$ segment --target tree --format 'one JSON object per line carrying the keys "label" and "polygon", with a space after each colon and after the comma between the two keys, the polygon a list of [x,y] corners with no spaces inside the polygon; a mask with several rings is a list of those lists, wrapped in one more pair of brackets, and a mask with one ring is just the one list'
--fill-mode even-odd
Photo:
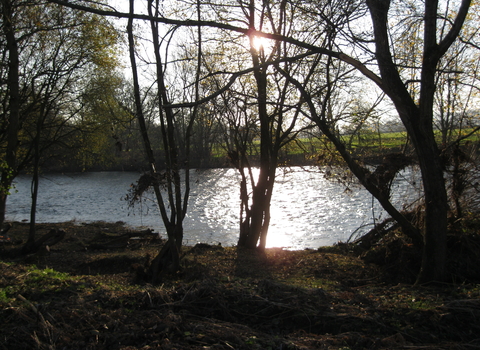
{"label": "tree", "polygon": [[[416,89],[410,89],[408,75],[403,74],[403,62],[395,57],[397,41],[390,34],[389,19],[392,14],[389,1],[369,0],[367,4],[373,23],[373,38],[375,45],[374,57],[381,77],[377,76],[359,61],[340,54],[328,53],[329,57],[337,57],[352,65],[375,83],[391,100],[415,148],[422,176],[425,200],[425,226],[423,230],[423,256],[422,265],[417,282],[442,281],[445,277],[447,214],[448,203],[443,172],[443,166],[434,133],[434,121],[433,117],[435,85],[438,63],[459,35],[471,1],[463,0],[455,18],[452,22],[443,23],[450,29],[438,37],[438,2],[426,0],[424,9],[417,18],[423,18],[423,39],[421,51],[422,59],[419,66],[414,66],[416,77]],[[338,141],[325,122],[324,113],[325,109],[320,109],[321,113],[317,113],[311,94],[306,92],[303,84],[296,83],[309,101],[310,111],[324,133],[330,138],[344,158],[352,171],[362,183],[380,202],[390,215],[401,224],[416,243],[417,230],[401,213],[390,207],[387,194],[377,182],[378,176],[354,162],[342,143]]]}
{"label": "tree", "polygon": [[[316,38],[323,49],[311,62],[305,61],[304,74],[294,76],[279,67],[276,68],[290,81],[295,85],[305,102],[305,113],[315,124],[322,133],[331,143],[343,159],[350,170],[359,180],[364,187],[376,198],[383,207],[404,229],[414,242],[422,241],[418,231],[404,215],[398,211],[390,201],[390,188],[396,173],[408,164],[408,158],[400,155],[386,158],[385,162],[372,171],[361,162],[356,153],[352,153],[340,132],[345,120],[345,110],[342,103],[336,99],[357,94],[356,87],[358,81],[353,72],[351,66],[352,59],[337,54],[338,58],[343,57],[343,62],[334,59],[335,43],[343,40],[339,36],[343,29],[363,12],[361,8],[356,8],[354,3],[346,4],[342,2],[330,2],[326,4],[306,4],[302,11],[310,24],[316,17],[323,18],[326,13],[336,13],[335,21],[324,22],[325,27],[319,27],[317,33],[325,32],[328,39],[323,39],[321,35]],[[359,125],[363,126],[380,100],[379,99],[370,106],[361,110],[353,104],[353,110],[357,112],[361,111]],[[311,43],[318,45],[312,37]]]}
{"label": "tree", "polygon": [[[16,42],[18,50],[18,65],[16,69],[10,67],[9,72],[15,71],[22,73],[17,75],[17,83],[9,82],[6,87],[11,96],[18,87],[17,108],[12,104],[7,105],[6,113],[15,113],[15,108],[22,112],[15,132],[8,130],[9,137],[18,139],[15,151],[15,162],[9,162],[14,175],[30,166],[33,174],[32,191],[32,201],[29,239],[25,245],[24,252],[34,252],[44,240],[35,241],[35,223],[36,201],[38,193],[38,180],[42,156],[47,149],[71,136],[74,129],[71,122],[83,107],[78,102],[86,73],[92,71],[92,67],[101,67],[110,71],[115,64],[115,58],[110,48],[116,44],[116,32],[103,18],[89,14],[85,15],[57,5],[41,4],[34,2],[15,2],[15,16],[8,20],[18,37],[8,39]],[[7,154],[12,153],[8,148],[13,142],[7,142]],[[4,35],[8,38],[12,35]]]}
{"label": "tree", "polygon": [[[470,6],[470,1],[466,0],[462,2],[455,20],[451,22],[449,30],[437,41],[438,2],[426,0],[422,16],[416,16],[423,19],[423,35],[422,58],[420,66],[414,66],[419,78],[416,89],[409,89],[409,85],[402,73],[402,65],[396,61],[395,51],[396,45],[395,37],[390,36],[391,30],[389,29],[390,1],[369,0],[367,4],[373,23],[373,38],[375,45],[374,57],[381,77],[377,76],[359,61],[341,54],[327,53],[329,57],[337,57],[353,66],[374,82],[392,101],[400,117],[415,148],[422,176],[425,198],[425,226],[423,232],[423,255],[422,266],[417,282],[421,283],[444,279],[445,273],[447,218],[448,203],[443,174],[443,165],[434,135],[433,120],[435,81],[438,63],[458,36]],[[307,93],[303,84],[296,81],[297,86],[309,102],[310,110],[312,116],[326,136],[330,138],[344,158],[352,171],[390,214],[405,227],[410,227],[408,231],[414,240],[417,235],[412,224],[393,208],[389,208],[388,194],[377,182],[378,177],[356,163],[331,131],[325,117],[325,108],[321,106],[319,114],[311,93]],[[332,84],[328,83],[326,87],[327,94]]]}
{"label": "tree", "polygon": [[422,63],[418,68],[420,72],[419,95],[410,94],[400,73],[398,65],[393,60],[391,41],[388,34],[388,15],[390,7],[390,1],[367,0],[373,24],[376,51],[375,56],[382,79],[381,89],[391,98],[415,148],[419,163],[424,187],[425,204],[424,250],[421,270],[416,282],[421,283],[432,281],[442,281],[445,277],[447,222],[448,199],[446,193],[442,162],[435,138],[433,126],[433,114],[436,76],[438,63],[458,37],[470,7],[470,0],[463,0],[453,22],[444,24],[449,26],[449,30],[439,37],[439,2],[434,0],[426,0],[423,11],[423,36]]}
{"label": "tree", "polygon": [[[239,246],[251,249],[256,248],[261,251],[265,250],[270,220],[270,208],[278,164],[280,150],[293,140],[302,129],[298,122],[301,103],[291,84],[273,69],[271,62],[279,60],[295,49],[289,45],[284,45],[280,42],[263,42],[253,33],[267,29],[284,34],[292,30],[293,23],[285,20],[293,14],[288,12],[285,1],[275,5],[252,1],[237,1],[237,7],[244,17],[244,21],[249,27],[248,41],[245,45],[248,49],[249,57],[240,49],[228,48],[236,53],[237,65],[248,67],[247,58],[251,61],[251,69],[246,69],[236,83],[231,86],[229,90],[221,94],[221,102],[214,102],[218,108],[217,114],[221,115],[225,126],[225,143],[231,162],[241,175],[240,192],[241,205]],[[223,70],[208,61],[208,71],[213,77]],[[294,67],[285,62],[283,68],[295,74]],[[218,81],[211,87],[218,90],[222,83]],[[224,49],[233,38],[228,38],[226,43],[221,44]],[[255,165],[258,169],[254,170]]]}
{"label": "tree", "polygon": [[[170,101],[170,97],[167,91],[166,76],[165,72],[167,63],[161,53],[161,45],[162,37],[160,33],[159,23],[154,20],[161,15],[162,10],[159,1],[148,3],[149,22],[153,45],[156,89],[157,94],[156,99],[158,106],[157,110],[165,158],[164,167],[164,173],[160,173],[152,148],[149,134],[146,127],[141,98],[139,78],[137,70],[134,34],[133,27],[134,1],[130,0],[130,16],[127,29],[129,41],[130,58],[133,75],[136,113],[145,147],[145,151],[149,165],[149,173],[144,175],[139,181],[137,187],[138,193],[134,197],[141,194],[142,188],[153,187],[162,219],[166,229],[168,238],[167,242],[151,263],[144,277],[154,283],[159,282],[164,274],[170,272],[176,272],[179,268],[180,253],[183,239],[183,221],[186,215],[190,188],[189,179],[189,165],[190,139],[194,120],[198,112],[198,104],[193,108],[186,124],[184,139],[184,153],[185,157],[182,162],[179,156],[178,124],[175,123],[175,114]],[[197,69],[193,82],[195,99],[198,99],[199,94],[198,90],[199,72]],[[197,32],[198,38],[198,61],[200,59],[202,48],[201,32],[200,27]],[[183,187],[181,175],[182,165],[184,169]],[[165,196],[161,190],[162,185],[166,191]],[[196,16],[200,16],[199,11]]]}
{"label": "tree", "polygon": [[18,40],[15,36],[14,17],[14,12],[11,0],[2,0],[1,4],[3,33],[5,38],[5,49],[8,53],[7,78],[7,82],[6,86],[2,86],[2,97],[4,109],[2,111],[4,123],[2,128],[5,132],[7,145],[6,148],[5,164],[2,165],[0,192],[0,227],[2,226],[5,218],[6,206],[6,200],[14,178],[18,173],[17,164],[18,132],[20,125],[19,121],[20,105],[19,62]]}
{"label": "tree", "polygon": [[135,118],[133,102],[132,86],[123,76],[115,72],[98,69],[92,72],[91,79],[86,85],[81,97],[84,107],[80,113],[80,120],[75,123],[78,129],[79,146],[75,155],[81,171],[98,168],[109,169],[135,169],[135,159],[140,159],[144,156],[141,148],[142,144],[138,134],[138,125]]}

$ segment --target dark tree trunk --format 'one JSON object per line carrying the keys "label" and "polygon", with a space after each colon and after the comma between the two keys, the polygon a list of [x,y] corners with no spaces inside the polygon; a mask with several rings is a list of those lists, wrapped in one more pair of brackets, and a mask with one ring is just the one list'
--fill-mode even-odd
{"label": "dark tree trunk", "polygon": [[6,48],[8,52],[8,75],[7,80],[9,91],[8,107],[7,140],[5,163],[6,167],[2,169],[0,187],[0,227],[2,227],[5,219],[6,211],[6,204],[8,192],[11,187],[13,180],[17,173],[17,158],[16,154],[18,146],[19,112],[20,108],[19,87],[19,58],[17,42],[15,35],[15,30],[13,26],[13,12],[11,0],[1,0],[2,12],[3,31],[6,39]]}
{"label": "dark tree trunk", "polygon": [[33,253],[38,247],[35,242],[36,230],[36,212],[38,193],[39,179],[38,168],[38,164],[35,164],[31,186],[31,197],[32,201],[31,203],[30,218],[29,233],[27,241],[24,246],[22,250],[26,253]]}
{"label": "dark tree trunk", "polygon": [[443,281],[445,278],[445,273],[447,249],[447,228],[448,200],[442,166],[439,152],[434,141],[423,138],[414,143],[420,162],[425,200],[425,213],[424,244],[421,269],[420,273],[417,279],[417,283],[423,283],[431,281]]}
{"label": "dark tree trunk", "polygon": [[40,110],[40,114],[39,119],[36,126],[36,134],[34,140],[33,139],[34,155],[33,174],[31,186],[31,200],[30,221],[29,234],[28,239],[23,249],[26,251],[30,252],[35,249],[36,223],[36,214],[38,195],[39,186],[40,150],[40,144],[41,134],[44,118],[43,118],[45,110],[43,104]]}

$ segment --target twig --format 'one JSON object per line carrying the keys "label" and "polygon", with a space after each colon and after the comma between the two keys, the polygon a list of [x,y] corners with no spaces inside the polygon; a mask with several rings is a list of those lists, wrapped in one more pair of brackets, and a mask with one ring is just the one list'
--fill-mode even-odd
{"label": "twig", "polygon": [[[37,316],[40,320],[41,324],[45,331],[50,343],[50,345],[53,345],[53,342],[52,335],[49,329],[53,326],[47,321],[46,321],[44,317],[37,307],[36,307],[28,300],[20,294],[19,295],[18,293],[17,298],[26,303],[29,307]],[[34,338],[36,342],[38,340],[38,336],[34,332]]]}

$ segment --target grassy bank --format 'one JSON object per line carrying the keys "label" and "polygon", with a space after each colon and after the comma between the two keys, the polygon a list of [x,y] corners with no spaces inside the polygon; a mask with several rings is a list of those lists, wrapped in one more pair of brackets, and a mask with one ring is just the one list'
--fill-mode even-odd
{"label": "grassy bank", "polygon": [[[349,151],[357,157],[361,158],[365,158],[374,162],[381,160],[384,155],[393,152],[400,152],[404,149],[408,139],[406,132],[387,132],[379,133],[373,132],[367,133],[363,132],[356,135],[343,135],[342,140]],[[319,159],[329,159],[330,163],[334,158],[329,154],[335,149],[326,138],[298,138],[295,142],[291,142],[284,147],[280,152],[279,159],[280,164],[289,165],[322,165],[322,161],[318,162]],[[461,144],[468,142],[477,144],[479,141],[479,131],[473,133],[474,129],[469,128],[460,130],[453,130],[449,136],[451,140],[462,138]],[[230,165],[224,145],[218,145],[213,148],[212,157],[214,164],[219,164]],[[257,160],[255,156],[260,154],[260,140],[254,140],[250,152],[253,163]],[[436,137],[440,146],[442,143],[442,134],[437,130]]]}
{"label": "grassy bank", "polygon": [[[20,244],[2,245],[0,267],[0,349],[307,349],[468,349],[480,347],[480,285],[467,283],[430,286],[414,286],[393,281],[382,266],[365,262],[344,246],[325,248],[317,250],[289,251],[270,249],[264,254],[224,247],[201,244],[186,248],[181,272],[165,279],[161,285],[155,286],[135,283],[135,266],[144,263],[147,255],[154,256],[163,242],[148,231],[133,231],[120,224],[98,223],[77,225],[71,223],[39,225],[39,233],[58,226],[68,233],[64,240],[50,249],[25,257],[15,256]],[[25,240],[28,225],[16,223],[9,233],[13,241]]]}

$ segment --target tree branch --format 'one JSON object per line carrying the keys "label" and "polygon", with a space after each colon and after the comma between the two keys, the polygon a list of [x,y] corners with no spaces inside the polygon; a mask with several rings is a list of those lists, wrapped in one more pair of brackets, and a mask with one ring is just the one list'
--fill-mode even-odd
{"label": "tree branch", "polygon": [[152,21],[171,25],[193,27],[201,26],[222,29],[239,33],[248,36],[257,36],[267,38],[273,40],[286,42],[311,51],[310,54],[324,54],[340,60],[357,68],[360,72],[373,81],[382,88],[382,79],[373,72],[368,69],[363,63],[343,53],[323,48],[286,36],[278,34],[267,33],[249,28],[243,28],[213,21],[193,20],[178,20],[169,18],[152,16],[140,14],[133,14],[104,10],[78,4],[63,0],[48,0],[49,2],[79,10],[92,13],[99,15],[118,18],[135,19]]}
{"label": "tree branch", "polygon": [[439,58],[445,54],[445,53],[457,38],[462,28],[467,15],[471,4],[471,0],[462,0],[461,6],[453,24],[451,29],[439,44],[438,47],[438,51],[436,54]]}

